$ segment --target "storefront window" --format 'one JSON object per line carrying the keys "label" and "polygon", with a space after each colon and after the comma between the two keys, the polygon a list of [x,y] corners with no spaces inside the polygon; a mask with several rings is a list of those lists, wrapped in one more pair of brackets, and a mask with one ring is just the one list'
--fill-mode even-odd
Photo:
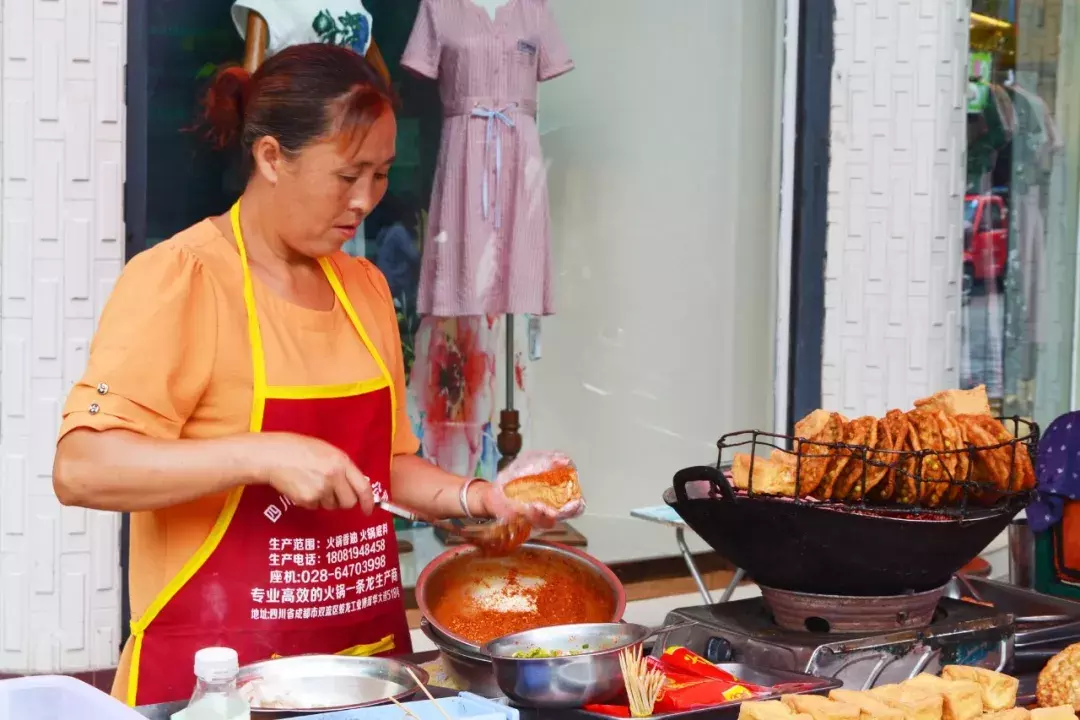
{"label": "storefront window", "polygon": [[963,216],[964,248],[963,363],[960,382],[965,386],[985,384],[993,401],[1003,414],[1030,417],[1044,424],[1070,408],[1073,370],[1080,159],[1080,62],[1076,49],[1077,5],[1073,0],[974,0],[971,14],[967,138],[967,186]]}

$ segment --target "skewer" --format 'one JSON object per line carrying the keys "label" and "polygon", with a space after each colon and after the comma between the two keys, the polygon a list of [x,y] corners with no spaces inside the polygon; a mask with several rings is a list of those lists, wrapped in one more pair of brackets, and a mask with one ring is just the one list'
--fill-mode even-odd
{"label": "skewer", "polygon": [[446,713],[426,687],[409,667],[405,668],[409,675],[428,698],[443,717],[447,720],[452,720],[452,718]]}
{"label": "skewer", "polygon": [[405,713],[406,717],[414,718],[412,719],[416,720],[420,720],[418,716],[414,714],[411,710],[404,705],[393,696],[388,696],[388,699]]}

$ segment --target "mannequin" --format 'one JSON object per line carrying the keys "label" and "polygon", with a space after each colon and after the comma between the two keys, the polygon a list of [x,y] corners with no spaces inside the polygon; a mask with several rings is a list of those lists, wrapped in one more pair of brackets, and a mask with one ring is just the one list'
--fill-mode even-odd
{"label": "mannequin", "polygon": [[[245,49],[243,63],[244,68],[252,73],[261,65],[266,56],[266,52],[269,39],[269,29],[266,21],[258,12],[250,11],[247,17],[245,37]],[[389,71],[384,59],[376,43],[373,39],[364,56],[389,86],[391,80]]]}
{"label": "mannequin", "polygon": [[[400,65],[418,76],[438,82],[443,106],[443,128],[421,265],[417,307],[434,340],[429,350],[418,335],[414,375],[423,355],[437,365],[441,356],[473,355],[466,367],[484,368],[484,378],[493,377],[495,348],[490,345],[495,318],[505,316],[506,409],[501,412],[497,448],[505,464],[522,449],[519,414],[514,408],[515,380],[514,315],[540,316],[554,314],[547,185],[536,117],[538,85],[574,69],[547,0],[423,0]],[[427,408],[425,429],[438,421],[449,426],[469,424],[469,450],[483,446],[480,425],[487,420],[477,409],[488,402],[471,397],[461,406],[472,413],[467,421],[451,412],[445,421],[443,407]],[[448,367],[431,367],[429,377],[449,376]],[[447,442],[442,452],[456,462],[460,453]],[[453,383],[440,392],[455,397],[460,394]],[[490,397],[487,381],[472,383]],[[445,468],[439,452],[429,456]],[[439,404],[439,393],[431,393],[432,403]]]}

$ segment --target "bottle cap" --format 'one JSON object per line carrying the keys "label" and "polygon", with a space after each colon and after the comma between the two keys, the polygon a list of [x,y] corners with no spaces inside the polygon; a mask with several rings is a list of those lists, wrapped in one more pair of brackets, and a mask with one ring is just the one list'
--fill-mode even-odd
{"label": "bottle cap", "polygon": [[235,676],[239,671],[238,655],[236,651],[230,648],[222,647],[211,647],[197,651],[194,662],[194,669],[196,677],[209,682],[225,680]]}

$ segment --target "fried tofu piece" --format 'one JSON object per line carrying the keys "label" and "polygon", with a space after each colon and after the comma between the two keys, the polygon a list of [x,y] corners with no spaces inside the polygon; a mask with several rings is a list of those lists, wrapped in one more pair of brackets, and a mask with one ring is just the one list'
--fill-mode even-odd
{"label": "fried tofu piece", "polygon": [[938,392],[927,398],[916,400],[914,406],[920,409],[939,409],[949,415],[970,414],[991,416],[991,411],[985,385],[980,385],[969,390],[962,390],[952,389]]}
{"label": "fried tofu piece", "polygon": [[841,442],[844,438],[845,419],[840,414],[820,409],[812,412],[795,425],[796,446],[795,451],[801,453],[799,492],[804,495],[810,495],[821,485],[836,450],[830,445]]}
{"label": "fried tofu piece", "polygon": [[974,681],[980,685],[984,712],[996,712],[1010,709],[1015,706],[1019,682],[1017,678],[984,668],[958,665],[949,665],[942,668],[941,677],[947,680],[959,680]]}
{"label": "fried tofu piece", "polygon": [[989,713],[985,713],[979,720],[1030,720],[1030,712],[1024,708],[1015,707],[1008,709]]}
{"label": "fried tofu piece", "polygon": [[[1051,658],[1040,672],[1037,681],[1036,696],[1039,706],[1046,708],[1055,708],[1059,706],[1069,706],[1080,709],[1080,643],[1073,643]],[[1053,718],[1045,718],[1042,720],[1053,720]]]}
{"label": "fried tofu piece", "polygon": [[[865,472],[867,486],[872,489],[870,482],[870,477],[873,466],[864,462],[864,457],[872,457],[872,453],[868,453],[864,456],[854,451],[844,471],[837,480],[831,498],[840,500],[848,498],[854,489],[858,487],[861,492]],[[855,440],[853,444],[863,446],[869,449],[876,449],[879,440],[878,435],[878,421],[875,417],[866,416],[855,419],[851,424],[854,428]]]}
{"label": "fried tofu piece", "polygon": [[751,461],[753,465],[753,484],[752,491],[757,494],[795,497],[795,473],[794,466],[785,462],[742,454],[735,454],[732,460],[732,477],[735,488],[748,491],[751,487]]}
{"label": "fried tofu piece", "polygon": [[781,701],[788,705],[794,712],[808,714],[815,720],[860,720],[860,712],[859,708],[843,703],[833,701],[823,697],[814,695],[786,695],[781,697]]}
{"label": "fried tofu piece", "polygon": [[870,494],[872,499],[886,501],[892,500],[895,492],[898,474],[897,469],[902,457],[898,452],[904,450],[907,443],[910,427],[903,412],[897,409],[888,410],[886,415],[881,422],[882,427],[879,431],[884,430],[888,439],[888,448],[883,445],[878,450],[888,450],[892,452],[878,452],[876,459],[887,465],[884,475]]}
{"label": "fried tofu piece", "polygon": [[943,720],[974,720],[982,715],[982,692],[981,687],[977,682],[966,680],[948,680],[932,675],[923,673],[905,682],[901,686],[912,687],[939,694],[943,697]]}
{"label": "fried tofu piece", "polygon": [[861,720],[905,720],[905,716],[902,711],[891,707],[879,699],[866,692],[862,692],[840,689],[831,690],[828,697],[832,700],[848,704],[860,708]]}
{"label": "fried tofu piece", "polygon": [[906,687],[899,685],[885,685],[872,689],[870,693],[891,707],[902,711],[908,720],[942,720],[944,700],[942,695],[928,692],[916,687]]}
{"label": "fried tofu piece", "polygon": [[1060,705],[1060,706],[1037,708],[1030,711],[1030,720],[1076,720],[1076,714],[1073,707],[1068,705]]}
{"label": "fried tofu piece", "polygon": [[740,704],[739,720],[775,720],[779,719],[790,720],[794,717],[794,713],[790,707],[781,701],[751,701]]}

